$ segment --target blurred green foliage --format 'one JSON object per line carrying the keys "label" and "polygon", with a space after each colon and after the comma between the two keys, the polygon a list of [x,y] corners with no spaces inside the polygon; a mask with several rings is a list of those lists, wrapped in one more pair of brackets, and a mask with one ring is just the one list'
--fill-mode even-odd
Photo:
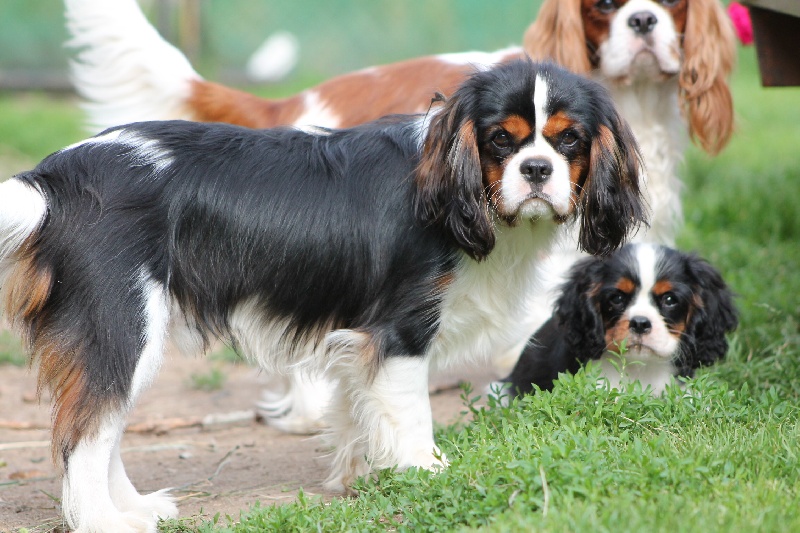
{"label": "blurred green foliage", "polygon": [[[535,17],[542,0],[507,0],[496,2],[477,0],[290,0],[190,0],[168,2],[175,8],[164,10],[158,9],[160,0],[142,0],[147,16],[179,45],[182,39],[180,18],[186,13],[185,4],[192,1],[200,2],[200,53],[194,61],[201,73],[210,77],[218,77],[217,69],[242,68],[250,54],[274,31],[287,30],[295,34],[301,44],[300,60],[295,76],[303,78],[321,78],[359,68],[425,54],[471,50],[492,50],[519,43],[526,27]],[[1,0],[0,5],[0,70],[65,68],[67,55],[63,44],[67,37],[64,27],[62,0]]]}

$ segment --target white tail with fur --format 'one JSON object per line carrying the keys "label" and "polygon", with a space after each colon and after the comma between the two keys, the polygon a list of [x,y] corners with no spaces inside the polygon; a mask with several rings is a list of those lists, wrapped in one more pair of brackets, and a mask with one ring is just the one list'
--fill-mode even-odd
{"label": "white tail with fur", "polygon": [[71,38],[66,45],[77,50],[76,56],[70,63],[72,80],[77,91],[85,100],[83,107],[88,115],[87,127],[95,133],[112,126],[146,120],[191,119],[191,114],[184,102],[191,90],[190,81],[201,79],[182,52],[162,38],[146,18],[135,0],[65,0],[65,17]]}

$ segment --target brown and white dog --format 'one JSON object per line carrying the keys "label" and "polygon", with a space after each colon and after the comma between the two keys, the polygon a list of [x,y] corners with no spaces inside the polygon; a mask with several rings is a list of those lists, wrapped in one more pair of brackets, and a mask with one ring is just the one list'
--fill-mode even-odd
{"label": "brown and white dog", "polygon": [[[635,238],[672,246],[682,219],[680,195],[682,185],[676,171],[690,137],[712,155],[723,148],[731,135],[733,120],[732,101],[727,81],[735,60],[734,32],[719,0],[545,0],[536,20],[525,33],[523,46],[490,53],[474,52],[428,56],[345,74],[285,99],[267,100],[202,79],[179,50],[162,39],[144,16],[134,0],[64,0],[72,46],[78,50],[72,69],[76,88],[85,99],[90,124],[97,130],[132,121],[179,118],[203,121],[219,121],[257,128],[281,125],[347,127],[391,113],[424,112],[436,91],[449,95],[469,72],[526,54],[535,59],[551,58],[575,72],[591,76],[607,87],[638,140],[646,167],[644,193],[651,212],[651,227]],[[263,413],[289,413],[273,422],[287,431],[313,431],[331,386],[297,376],[288,385],[278,378],[278,388],[268,391]],[[543,273],[546,298],[537,299],[532,310],[540,326],[551,314],[555,290],[576,257],[576,230],[571,230]],[[498,358],[501,373],[511,368],[522,346]]]}
{"label": "brown and white dog", "polygon": [[251,360],[276,373],[300,366],[326,372],[338,382],[328,419],[335,451],[330,486],[342,488],[376,468],[440,468],[447,464],[434,443],[428,388],[428,367],[483,359],[526,340],[530,332],[528,304],[538,279],[537,263],[548,251],[559,227],[568,219],[580,218],[580,244],[587,252],[605,255],[615,250],[644,218],[638,177],[641,163],[633,136],[602,86],[551,64],[516,60],[471,75],[445,103],[425,115],[398,115],[344,130],[252,129],[217,123],[158,121],[119,126],[50,155],[35,168],[0,184],[0,302],[39,364],[39,384],[53,393],[53,454],[64,473],[62,507],[70,526],[80,533],[155,531],[157,516],[174,516],[178,510],[163,491],[141,496],[126,475],[119,449],[127,414],[158,372],[169,339],[189,339],[182,349],[205,349],[211,339],[226,339]]}

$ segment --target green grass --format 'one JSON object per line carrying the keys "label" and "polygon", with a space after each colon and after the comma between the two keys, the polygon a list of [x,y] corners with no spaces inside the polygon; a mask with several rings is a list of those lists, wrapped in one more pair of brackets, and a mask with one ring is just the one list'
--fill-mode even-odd
{"label": "green grass", "polygon": [[[543,530],[548,531],[800,531],[798,454],[800,389],[800,215],[800,89],[762,89],[758,84],[753,49],[746,49],[734,85],[739,128],[726,152],[712,159],[690,149],[684,166],[686,226],[679,239],[680,247],[697,251],[718,267],[737,294],[742,319],[726,361],[700,373],[687,394],[674,389],[661,400],[633,388],[618,393],[596,389],[591,371],[562,379],[553,391],[528,398],[507,409],[475,410],[473,423],[437,429],[437,439],[452,463],[449,469],[436,476],[417,471],[380,473],[376,479],[360,482],[360,497],[325,501],[301,495],[295,503],[279,506],[261,506],[207,522],[196,518],[164,524],[163,531],[387,531]],[[37,95],[21,98],[0,95],[0,155],[31,164],[55,149],[81,138],[79,112],[72,102]]]}
{"label": "green grass", "polygon": [[55,97],[42,93],[0,93],[0,148],[7,152],[15,153],[22,157],[28,158],[34,163],[45,156],[67,145],[87,137],[82,128],[83,114],[79,108],[75,99],[64,97]]}
{"label": "green grass", "polygon": [[185,529],[203,531],[444,531],[449,530],[528,531],[689,531],[798,530],[800,515],[795,509],[800,471],[794,444],[800,436],[797,407],[773,390],[755,393],[747,387],[734,388],[708,375],[695,381],[689,392],[673,387],[662,400],[635,386],[621,392],[596,388],[596,371],[564,377],[553,391],[526,398],[507,409],[471,409],[475,420],[466,426],[440,429],[438,441],[451,461],[450,468],[436,476],[425,471],[382,472],[373,480],[361,481],[359,498],[326,501],[301,495],[296,503],[282,506],[253,508],[232,521],[225,518]]}
{"label": "green grass", "polygon": [[22,366],[27,364],[27,357],[24,352],[20,340],[15,336],[9,332],[0,330],[0,366],[7,364],[18,366]]}

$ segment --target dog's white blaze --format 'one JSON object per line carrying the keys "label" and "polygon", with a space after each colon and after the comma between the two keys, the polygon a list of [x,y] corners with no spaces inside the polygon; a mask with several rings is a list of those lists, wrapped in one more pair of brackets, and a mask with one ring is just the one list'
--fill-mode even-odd
{"label": "dog's white blaze", "polygon": [[[661,313],[653,300],[652,293],[654,287],[657,282],[658,253],[655,246],[647,244],[636,247],[636,257],[641,285],[635,299],[625,312],[623,319],[629,320],[634,317],[646,317],[652,325],[652,330],[643,336],[642,341],[659,357],[671,361],[679,347],[679,341],[670,333]],[[637,349],[631,349],[625,354],[628,360],[635,360],[650,361],[654,359],[649,351],[641,352]]]}
{"label": "dog's white blaze", "polygon": [[661,317],[661,313],[655,308],[651,293],[656,283],[656,251],[654,247],[649,245],[643,245],[636,248],[636,262],[637,262],[640,286],[633,301],[625,312],[624,319],[630,319],[636,316],[642,316],[650,320],[653,326],[653,330],[648,336],[657,335],[657,330],[662,329],[666,334],[666,329],[663,325],[664,321]]}
{"label": "dog's white blaze", "polygon": [[547,120],[546,104],[548,99],[549,86],[544,76],[538,73],[535,79],[533,100],[535,116],[535,126],[537,134],[539,136]]}
{"label": "dog's white blaze", "polygon": [[636,258],[638,265],[638,272],[641,286],[634,304],[633,304],[630,309],[651,307],[650,294],[656,282],[656,268],[657,264],[656,251],[654,247],[650,245],[644,245],[636,247]]}
{"label": "dog's white blaze", "polygon": [[[548,118],[546,107],[548,98],[549,84],[544,76],[537,75],[534,86],[535,129],[532,142],[522,148],[507,162],[501,186],[504,209],[510,214],[518,214],[525,218],[536,218],[551,215],[553,209],[559,216],[566,216],[570,213],[572,192],[569,162],[544,138],[543,130]],[[549,161],[553,168],[552,176],[541,187],[541,192],[548,197],[549,204],[540,199],[530,201],[531,185],[522,174],[520,167],[525,160],[534,158]]]}
{"label": "dog's white blaze", "polygon": [[553,166],[553,173],[551,177],[543,186],[543,193],[548,195],[553,203],[553,207],[559,215],[565,216],[569,214],[572,191],[569,164],[562,154],[558,153],[550,143],[544,138],[543,131],[549,117],[546,106],[548,100],[549,86],[548,82],[544,76],[540,74],[536,77],[534,89],[535,130],[535,151],[534,155],[550,161]]}

